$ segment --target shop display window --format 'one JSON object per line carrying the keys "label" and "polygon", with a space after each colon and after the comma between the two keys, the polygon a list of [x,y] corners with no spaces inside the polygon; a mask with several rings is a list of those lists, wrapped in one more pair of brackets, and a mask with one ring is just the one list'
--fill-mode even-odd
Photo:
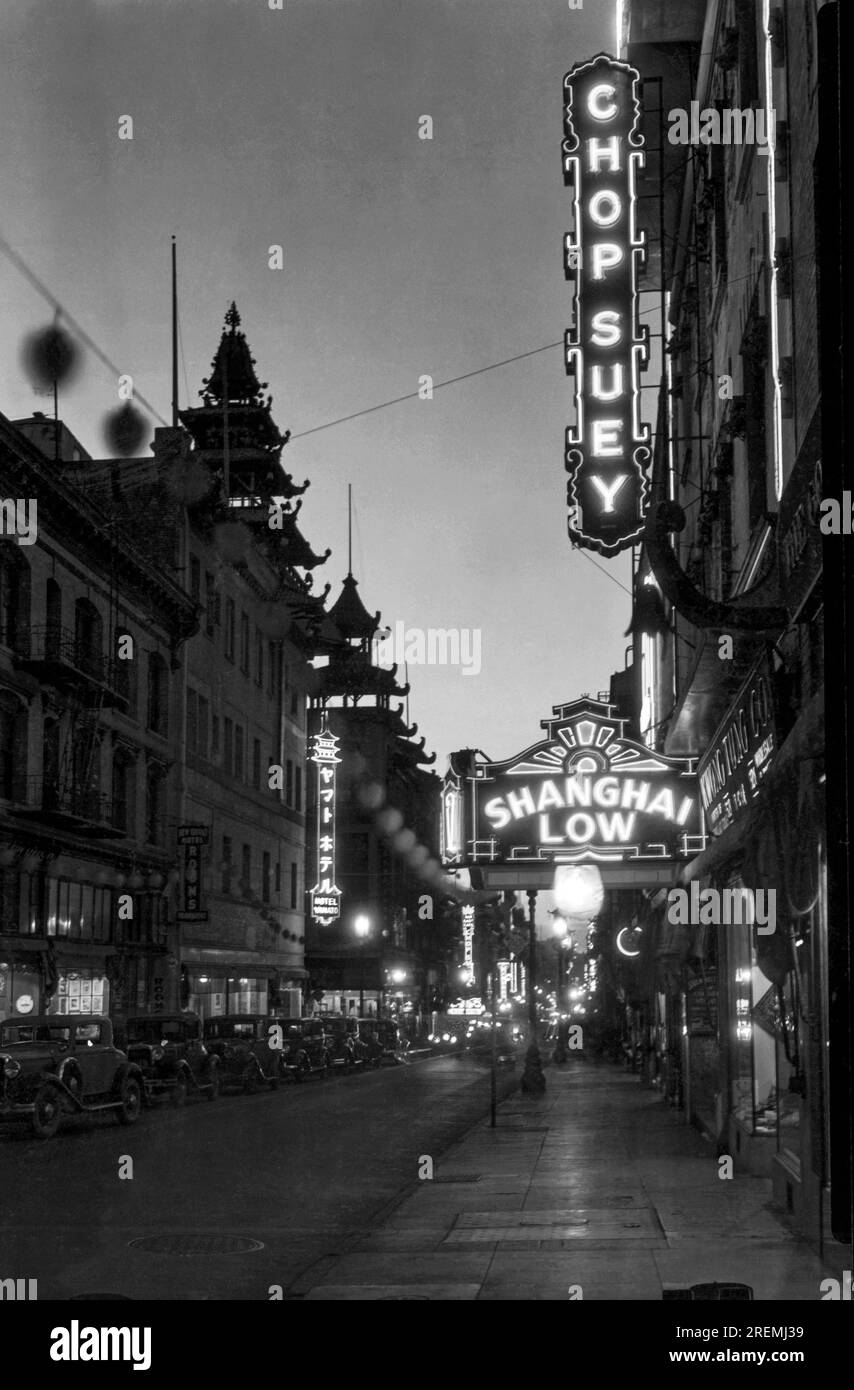
{"label": "shop display window", "polygon": [[71,970],[59,976],[57,991],[49,1002],[47,1009],[48,1014],[70,1015],[79,1014],[107,1014],[109,1010],[109,984],[106,978],[95,970],[83,967],[78,970]]}
{"label": "shop display window", "polygon": [[205,1018],[231,1014],[266,1014],[268,1010],[268,979],[264,977],[233,976],[229,977],[216,977],[193,973],[190,978],[190,994],[188,1008]]}

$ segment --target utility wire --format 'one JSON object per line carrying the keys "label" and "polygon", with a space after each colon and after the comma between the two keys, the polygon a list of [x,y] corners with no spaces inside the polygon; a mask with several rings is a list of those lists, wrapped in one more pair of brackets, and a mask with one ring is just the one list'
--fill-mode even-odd
{"label": "utility wire", "polygon": [[[542,352],[565,344],[562,338],[559,342],[545,345],[444,381],[433,384],[432,389],[434,391],[524,359]],[[346,422],[411,399],[420,398],[420,392],[416,391],[373,406],[291,435],[292,441],[334,426]]]}

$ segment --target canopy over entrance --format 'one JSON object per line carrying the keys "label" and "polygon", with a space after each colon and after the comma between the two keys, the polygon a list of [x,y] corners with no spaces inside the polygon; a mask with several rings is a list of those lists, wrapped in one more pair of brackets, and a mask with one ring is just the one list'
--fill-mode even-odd
{"label": "canopy over entrance", "polygon": [[597,864],[606,888],[658,888],[673,882],[676,873],[705,847],[694,758],[667,758],[628,737],[614,705],[585,697],[553,708],[553,717],[540,722],[546,738],[510,759],[491,763],[471,749],[453,753],[443,784],[441,842],[443,864],[449,868],[469,868],[473,887],[514,890],[549,889],[557,864]]}

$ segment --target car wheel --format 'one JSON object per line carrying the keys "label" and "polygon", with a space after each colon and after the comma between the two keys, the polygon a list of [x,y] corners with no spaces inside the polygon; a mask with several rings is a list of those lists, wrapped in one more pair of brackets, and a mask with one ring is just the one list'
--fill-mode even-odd
{"label": "car wheel", "polygon": [[142,1095],[139,1082],[133,1077],[126,1077],[122,1084],[120,1092],[120,1102],[117,1113],[119,1122],[125,1125],[133,1124],[138,1119],[142,1105]]}
{"label": "car wheel", "polygon": [[35,1105],[31,1120],[33,1132],[40,1139],[52,1138],[58,1130],[62,1116],[62,1100],[60,1091],[53,1085],[45,1085],[40,1089],[35,1098]]}
{"label": "car wheel", "polygon": [[212,1102],[218,1099],[220,1092],[220,1080],[219,1067],[214,1063],[210,1068],[208,1076],[206,1095],[207,1100]]}
{"label": "car wheel", "polygon": [[185,1105],[188,1097],[188,1085],[186,1073],[182,1071],[177,1074],[171,1096],[173,1104],[177,1107],[181,1107]]}
{"label": "car wheel", "polygon": [[298,1083],[303,1083],[307,1080],[310,1073],[310,1064],[306,1054],[301,1054],[297,1059],[296,1065],[293,1069],[292,1073],[294,1081]]}

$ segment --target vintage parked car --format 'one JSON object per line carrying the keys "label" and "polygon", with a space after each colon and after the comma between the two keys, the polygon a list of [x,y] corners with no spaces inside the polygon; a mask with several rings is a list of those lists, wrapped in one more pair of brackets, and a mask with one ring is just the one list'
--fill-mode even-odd
{"label": "vintage parked car", "polygon": [[330,1076],[333,1062],[331,1042],[321,1018],[307,1018],[298,1020],[291,1019],[271,1020],[280,1024],[283,1034],[282,1066],[295,1081],[303,1081],[316,1071]]}
{"label": "vintage parked car", "polygon": [[35,1135],[44,1140],[55,1135],[65,1115],[113,1110],[121,1123],[131,1124],[138,1118],[142,1104],[143,1080],[139,1067],[114,1045],[112,1022],[101,1015],[47,1016],[7,1019],[0,1026],[0,1120],[28,1117]]}
{"label": "vintage parked car", "polygon": [[383,1019],[370,1018],[358,1020],[360,1035],[368,1049],[368,1061],[376,1066],[400,1063],[410,1045],[408,1040],[403,1039],[399,1025],[392,1019]]}
{"label": "vintage parked car", "polygon": [[204,1020],[204,1040],[207,1050],[219,1059],[221,1085],[240,1085],[247,1093],[254,1094],[264,1083],[275,1089],[283,1074],[282,1057],[283,1048],[270,1047],[272,1029],[281,1025],[279,1021],[260,1014],[254,1015],[229,1015],[210,1017]]}
{"label": "vintage parked car", "polygon": [[212,1056],[204,1045],[201,1019],[196,1013],[188,1012],[128,1017],[123,1026],[122,1035],[129,1059],[140,1067],[144,1083],[144,1098],[147,1104],[156,1096],[168,1094],[176,1105],[183,1105],[190,1092],[204,1093],[211,1102],[218,1097],[220,1085],[220,1060]]}
{"label": "vintage parked car", "polygon": [[333,1066],[340,1069],[346,1074],[359,1065],[364,1067],[369,1057],[369,1049],[360,1032],[358,1018],[330,1015],[324,1017],[323,1022],[330,1039]]}

